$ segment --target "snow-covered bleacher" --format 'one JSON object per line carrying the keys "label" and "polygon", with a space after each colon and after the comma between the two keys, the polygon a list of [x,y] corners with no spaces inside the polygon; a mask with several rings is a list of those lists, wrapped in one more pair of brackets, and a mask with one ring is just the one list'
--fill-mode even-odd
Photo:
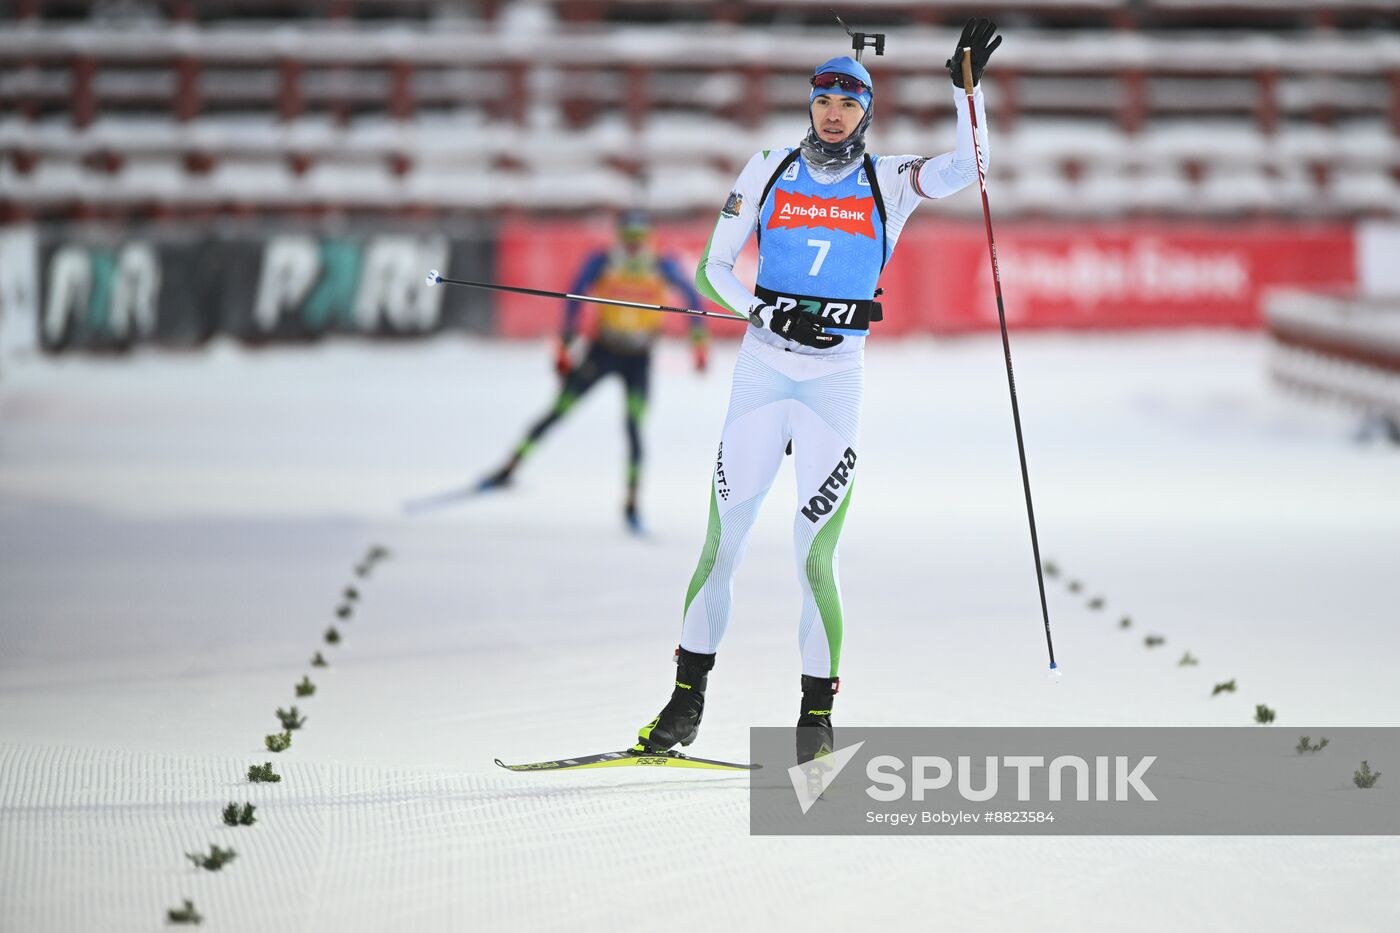
{"label": "snow-covered bleacher", "polygon": [[[806,68],[845,46],[837,27],[820,25],[827,4],[793,0],[757,2],[479,2],[464,14],[418,0],[183,3],[155,4],[18,1],[15,19],[0,22],[0,215],[41,217],[93,211],[278,210],[342,205],[362,209],[581,210],[642,200],[672,214],[712,208],[753,150],[795,142],[805,127]],[[1047,216],[1205,215],[1400,216],[1400,3],[1339,0],[1325,4],[1275,0],[1145,0],[1131,7],[1093,0],[1015,0],[1002,6],[1016,17],[987,81],[998,211]],[[876,151],[933,153],[953,141],[951,87],[942,66],[970,3],[845,0],[842,7],[890,34],[888,56],[873,60],[881,116],[871,137]],[[685,22],[658,23],[657,8]],[[966,210],[957,198],[935,210]],[[1211,27],[1228,14],[1231,29]]]}
{"label": "snow-covered bleacher", "polygon": [[1281,290],[1268,296],[1265,303],[1265,326],[1270,338],[1269,369],[1275,383],[1321,401],[1343,404],[1359,410],[1395,440],[1400,442],[1400,296],[1372,299]]}

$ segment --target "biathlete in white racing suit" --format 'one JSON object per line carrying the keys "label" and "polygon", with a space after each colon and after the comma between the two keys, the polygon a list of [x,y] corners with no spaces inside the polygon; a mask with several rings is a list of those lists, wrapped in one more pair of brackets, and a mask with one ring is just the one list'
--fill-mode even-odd
{"label": "biathlete in white racing suit", "polygon": [[[730,401],[714,467],[706,542],[687,592],[673,696],[658,716],[639,731],[638,751],[652,751],[693,742],[701,716],[707,676],[730,619],[733,575],[744,554],[754,520],[788,448],[794,457],[799,499],[794,521],[796,567],[803,599],[798,635],[802,659],[802,707],[797,729],[800,762],[825,754],[832,747],[831,706],[837,687],[843,623],[836,547],[859,474],[864,343],[879,278],[906,221],[922,200],[950,196],[978,179],[966,94],[961,89],[961,48],[971,45],[976,78],[1000,40],[987,20],[970,21],[948,66],[956,89],[957,133],[955,150],[934,157],[866,155],[864,136],[873,116],[873,84],[867,69],[850,57],[833,58],[815,69],[810,100],[812,126],[799,147],[763,151],[751,157],[725,203],[695,277],[700,292],[750,321],[735,368]],[[734,262],[752,233],[760,243],[756,288],[750,289],[734,275]],[[978,127],[986,127],[980,88],[975,94]]]}

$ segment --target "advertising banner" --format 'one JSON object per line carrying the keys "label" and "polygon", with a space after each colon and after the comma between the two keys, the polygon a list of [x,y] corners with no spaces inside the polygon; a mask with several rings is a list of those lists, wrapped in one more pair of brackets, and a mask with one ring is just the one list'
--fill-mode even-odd
{"label": "advertising banner", "polygon": [[9,359],[33,355],[37,349],[38,339],[37,230],[31,225],[0,226],[0,364]]}
{"label": "advertising banner", "polygon": [[[1006,223],[995,228],[1008,324],[1023,329],[1115,329],[1202,326],[1256,327],[1261,321],[1261,296],[1276,287],[1348,289],[1357,285],[1357,254],[1352,227],[1339,224],[1052,224]],[[875,336],[911,333],[953,334],[996,329],[997,312],[984,229],[980,222],[914,221],[902,231],[897,248],[882,277],[884,322],[875,326]],[[610,245],[612,233],[607,222],[537,221],[521,219],[502,225],[495,282],[543,289],[568,290],[589,252]],[[498,303],[501,335],[533,336],[556,331],[562,310],[555,301],[507,294]],[[708,221],[657,225],[656,250],[673,256],[689,276],[703,255],[712,224]],[[742,282],[754,283],[757,250],[751,240],[735,268]],[[739,326],[720,321],[709,324],[714,334],[741,332]],[[668,332],[680,333],[687,323],[677,315],[667,322]]]}
{"label": "advertising banner", "polygon": [[[430,267],[456,278],[567,292],[590,253],[612,246],[614,235],[609,217],[593,221],[513,219],[495,231],[328,233],[299,230],[215,234],[164,229],[116,235],[85,229],[41,229],[34,255],[38,339],[45,351],[118,350],[145,343],[192,347],[219,333],[256,343],[314,340],[331,333],[400,338],[451,329],[519,338],[558,332],[564,301],[464,288],[428,288],[423,278]],[[1262,321],[1262,296],[1278,287],[1348,291],[1358,286],[1359,249],[1350,226],[1298,224],[1190,225],[1185,224],[1043,225],[1009,223],[996,230],[1008,322],[1016,329],[1115,329],[1202,326],[1256,327]],[[875,326],[875,336],[970,333],[996,328],[996,311],[984,232],[977,223],[912,222],[881,279],[884,322]],[[653,245],[690,276],[704,254],[711,224],[699,221],[658,224]],[[735,264],[739,279],[752,283],[758,267],[752,241]],[[744,325],[715,319],[706,325],[714,336],[740,336]],[[692,324],[684,315],[667,315],[665,332],[682,335]],[[667,303],[686,304],[686,295],[676,292]],[[585,325],[597,309],[585,305]]]}
{"label": "advertising banner", "polygon": [[183,347],[198,344],[209,336],[207,304],[210,279],[206,253],[200,241],[192,238],[108,238],[97,232],[77,238],[43,239],[39,253],[40,310],[39,335],[43,349],[52,352],[70,349],[123,350],[147,342]]}
{"label": "advertising banner", "polygon": [[[995,229],[1008,324],[1024,328],[1169,328],[1187,326],[1256,327],[1262,320],[1261,297],[1276,287],[1333,288],[1354,286],[1357,276],[1353,232],[1347,225],[1048,225],[1006,224]],[[939,224],[908,229],[882,283],[901,311],[895,323],[940,334],[996,328],[996,305],[984,230]],[[899,254],[909,248],[914,260]]]}
{"label": "advertising banner", "polygon": [[424,276],[431,267],[459,277],[482,279],[491,276],[494,246],[489,234],[451,236],[433,233],[324,234],[301,231],[212,235],[202,232],[160,228],[147,233],[49,229],[42,234],[38,251],[38,337],[45,351],[117,351],[144,344],[178,347],[197,346],[218,333],[252,344],[313,340],[333,334],[379,337],[411,337],[452,329],[491,333],[493,297],[489,292],[428,287]]}
{"label": "advertising banner", "polygon": [[491,293],[481,291],[427,286],[425,276],[428,269],[439,269],[445,275],[474,279],[489,276],[489,242],[453,240],[441,235],[383,234],[365,237],[285,233],[264,238],[232,241],[222,244],[228,265],[247,272],[231,278],[219,311],[219,329],[249,342],[306,340],[332,333],[390,337],[430,334],[448,327],[485,332],[490,330]]}

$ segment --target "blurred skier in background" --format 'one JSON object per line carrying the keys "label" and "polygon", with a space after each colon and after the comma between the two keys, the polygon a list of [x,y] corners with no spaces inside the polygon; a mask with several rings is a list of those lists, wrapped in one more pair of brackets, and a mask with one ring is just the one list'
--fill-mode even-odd
{"label": "blurred skier in background", "polygon": [[[969,20],[947,65],[952,81],[958,128],[954,151],[933,157],[869,155],[864,137],[874,115],[874,85],[867,68],[847,55],[820,64],[810,80],[809,130],[799,146],[766,150],[752,156],[724,203],[695,279],[702,293],[749,322],[733,375],[731,399],[713,472],[707,538],[687,592],[672,696],[658,715],[639,730],[636,753],[663,751],[693,742],[702,716],[707,678],[731,615],[732,581],[761,504],[789,448],[793,452],[799,494],[794,526],[797,572],[803,599],[797,634],[803,663],[796,754],[801,763],[829,753],[834,746],[831,719],[843,633],[843,609],[837,573],[837,546],[856,477],[862,402],[864,334],[878,317],[877,282],[907,218],[922,200],[950,196],[979,178],[961,71],[964,48],[970,48],[974,84],[1000,42],[994,22]],[[751,289],[734,274],[735,259],[755,231],[760,249],[756,287]],[[979,87],[974,94],[979,127],[987,126]]]}
{"label": "blurred skier in background", "polygon": [[[614,373],[623,381],[625,392],[625,425],[628,447],[624,517],[628,528],[636,534],[644,531],[637,503],[643,456],[641,429],[647,407],[653,347],[663,323],[662,313],[616,305],[599,305],[592,333],[581,356],[575,348],[583,304],[571,300],[565,307],[560,337],[555,349],[554,368],[563,382],[554,404],[532,426],[504,464],[479,482],[481,492],[508,486],[520,466],[547,432],[600,380]],[[702,299],[671,257],[654,251],[651,218],[642,210],[627,210],[618,216],[616,244],[610,249],[596,251],[587,258],[569,289],[570,293],[652,304],[666,304],[670,290],[682,295],[686,307],[698,308]],[[708,334],[701,317],[692,317],[690,336],[695,371],[705,372],[708,358]]]}

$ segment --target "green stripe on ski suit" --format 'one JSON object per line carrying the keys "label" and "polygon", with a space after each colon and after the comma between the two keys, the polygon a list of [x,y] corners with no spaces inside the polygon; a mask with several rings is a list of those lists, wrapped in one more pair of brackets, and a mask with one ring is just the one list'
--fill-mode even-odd
{"label": "green stripe on ski suit", "polygon": [[711,504],[706,539],[700,560],[694,573],[688,589],[683,616],[688,613],[691,603],[702,588],[713,570],[721,537],[721,524],[714,487],[712,482]]}
{"label": "green stripe on ski suit", "polygon": [[833,558],[855,482],[852,481],[841,504],[825,525],[814,537],[805,564],[805,572],[826,633],[830,658],[830,677],[837,678],[843,632],[843,614],[833,568]]}
{"label": "green stripe on ski suit", "polygon": [[571,391],[562,391],[559,396],[554,407],[554,413],[560,415],[567,413],[573,406],[578,399],[578,395]]}
{"label": "green stripe on ski suit", "polygon": [[639,422],[644,418],[647,407],[647,398],[642,392],[628,392],[626,400],[627,415],[629,419]]}
{"label": "green stripe on ski suit", "polygon": [[[714,231],[712,231],[703,254],[697,266],[694,284],[700,293],[735,316],[747,320],[748,315],[732,307],[723,299],[707,277],[705,270],[713,243]],[[720,219],[724,219],[722,214]]]}

